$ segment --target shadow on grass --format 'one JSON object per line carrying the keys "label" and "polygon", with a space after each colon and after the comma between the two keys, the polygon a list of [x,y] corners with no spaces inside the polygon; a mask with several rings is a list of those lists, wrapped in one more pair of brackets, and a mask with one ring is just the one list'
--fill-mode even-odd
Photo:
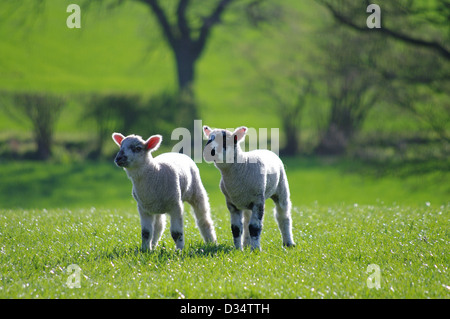
{"label": "shadow on grass", "polygon": [[[60,163],[22,161],[24,162],[3,162],[0,174],[0,209],[46,209],[66,207],[74,208],[99,207],[134,209],[135,205],[131,196],[131,184],[126,178],[125,174],[110,161],[93,162],[89,161],[64,164]],[[340,202],[355,190],[355,179],[350,179],[343,187],[341,181],[343,176],[370,178],[370,182],[375,185],[386,180],[407,181],[406,186],[411,185],[412,195],[407,194],[409,200],[414,200],[417,192],[432,192],[440,201],[445,202],[448,192],[447,180],[450,169],[450,158],[421,161],[422,160],[375,161],[371,162],[341,158],[293,157],[283,158],[292,190],[304,190],[302,177],[309,178],[310,188],[315,192],[310,194],[311,201],[328,201],[329,195],[322,192],[323,184],[336,184],[346,194],[335,201]],[[224,197],[217,185],[221,174],[212,166],[199,165],[203,182],[210,195],[211,206],[224,205]],[[391,196],[390,190],[382,190],[371,197],[382,198]],[[419,184],[414,180],[420,180]]]}
{"label": "shadow on grass", "polygon": [[341,157],[331,156],[317,157],[313,156],[309,157],[285,157],[283,160],[289,169],[298,170],[318,170],[330,168],[341,172],[344,174],[357,174],[363,176],[371,176],[379,179],[390,176],[390,177],[407,178],[411,176],[420,176],[436,172],[448,172],[450,168],[450,158],[434,159],[417,159],[375,160],[369,160],[353,159],[349,157]]}
{"label": "shadow on grass", "polygon": [[144,261],[151,261],[163,264],[171,260],[180,260],[191,258],[208,258],[223,254],[227,254],[235,250],[234,246],[222,244],[206,244],[200,242],[187,244],[186,245],[183,250],[179,251],[172,247],[168,247],[164,244],[159,244],[154,250],[143,252],[140,247],[114,247],[112,251],[106,252],[97,256],[96,259],[103,258],[112,260],[117,259],[130,257],[140,259]]}
{"label": "shadow on grass", "polygon": [[24,209],[35,208],[80,207],[89,207],[96,206],[100,203],[109,203],[113,202],[112,206],[119,203],[129,204],[131,184],[125,183],[127,177],[111,162],[90,162],[63,164],[64,163],[36,162],[26,161],[24,162],[12,162],[4,163],[5,168],[0,174],[0,208],[20,208]]}
{"label": "shadow on grass", "polygon": [[448,160],[414,160],[406,161],[380,162],[375,161],[363,162],[348,162],[343,165],[343,171],[346,172],[369,175],[377,178],[381,178],[389,176],[404,179],[413,176],[421,176],[438,172],[448,172],[450,165],[450,161]]}

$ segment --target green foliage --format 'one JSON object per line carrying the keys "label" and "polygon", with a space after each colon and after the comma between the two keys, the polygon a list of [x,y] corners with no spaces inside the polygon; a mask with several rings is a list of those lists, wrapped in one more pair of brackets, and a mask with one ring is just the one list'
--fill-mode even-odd
{"label": "green foliage", "polygon": [[[432,134],[448,142],[448,96],[446,92],[449,63],[435,58],[425,49],[419,50],[381,36],[387,45],[373,46],[370,56],[364,49],[371,38],[367,33],[355,34],[335,27],[329,10],[318,1],[287,1],[281,4],[270,1],[241,1],[233,3],[223,15],[223,23],[215,26],[204,52],[196,65],[195,91],[197,115],[188,114],[196,105],[189,105],[179,114],[174,114],[167,92],[174,92],[176,87],[176,72],[173,54],[164,40],[158,24],[148,7],[138,1],[82,1],[82,29],[67,29],[65,22],[69,1],[27,1],[19,3],[3,1],[0,5],[1,17],[0,88],[12,91],[28,90],[88,95],[124,94],[151,97],[159,116],[155,118],[146,113],[140,118],[165,135],[171,124],[179,127],[180,120],[195,116],[214,127],[236,127],[244,124],[250,127],[280,127],[282,149],[297,142],[300,153],[311,153],[317,145],[328,124],[331,104],[327,92],[329,82],[335,87],[342,87],[344,71],[334,70],[335,75],[331,75],[336,46],[342,45],[342,40],[364,39],[364,46],[352,45],[343,49],[360,53],[356,69],[364,71],[365,79],[378,72],[390,79],[388,87],[396,88],[389,94],[380,94],[382,100],[365,115],[360,135],[394,133],[405,130],[422,138]],[[439,10],[443,6],[434,1],[429,4],[414,2],[409,15],[401,14],[398,18],[419,35],[431,29],[430,37],[445,36],[445,29],[441,22]],[[56,132],[57,138],[77,130],[85,121],[82,110],[90,107],[73,98],[67,110],[63,110]],[[214,2],[204,6],[193,3],[186,15],[194,30],[202,24],[201,17],[211,12]],[[30,130],[29,126],[12,122],[6,117],[0,116],[0,133],[9,136]],[[175,16],[177,1],[163,1],[162,5],[171,23],[176,23]],[[348,7],[355,10],[352,16],[363,21],[367,14],[362,4]],[[396,19],[388,19],[389,12],[398,5],[385,2],[382,7],[388,9],[385,22],[400,27]],[[95,133],[96,124],[89,120],[90,125],[83,126],[83,134]],[[426,83],[411,88],[410,83],[419,80]],[[301,90],[311,83],[313,90]],[[332,42],[334,46],[330,49],[324,42]],[[391,13],[397,15],[402,12],[393,9]],[[371,91],[365,102],[375,94]]]}
{"label": "green foliage", "polygon": [[6,92],[1,92],[0,95],[2,109],[11,115],[12,118],[21,123],[24,122],[31,125],[33,137],[37,145],[37,149],[35,157],[38,159],[45,160],[51,156],[52,150],[55,126],[57,121],[66,102],[64,97],[53,94],[38,92],[18,92],[14,93]]}
{"label": "green foliage", "polygon": [[111,94],[101,95],[95,94],[90,97],[85,105],[84,119],[92,119],[96,129],[96,143],[93,143],[93,149],[89,157],[93,158],[97,158],[102,154],[104,143],[108,140],[112,132],[131,132],[138,120],[143,114],[142,108],[140,106],[139,96],[113,93]]}

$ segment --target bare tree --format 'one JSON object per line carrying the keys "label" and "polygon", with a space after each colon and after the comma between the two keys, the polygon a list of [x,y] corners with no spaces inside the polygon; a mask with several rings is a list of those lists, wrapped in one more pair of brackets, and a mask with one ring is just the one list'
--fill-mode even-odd
{"label": "bare tree", "polygon": [[302,113],[306,105],[306,100],[313,92],[313,80],[304,78],[299,74],[295,72],[290,76],[286,76],[284,84],[268,75],[262,76],[260,80],[264,87],[265,92],[272,98],[276,105],[276,108],[280,117],[282,127],[285,137],[285,144],[281,152],[284,155],[290,156],[297,155],[301,150],[301,141],[300,137],[301,131],[301,123]]}
{"label": "bare tree", "polygon": [[36,154],[38,159],[43,160],[47,160],[52,154],[52,149],[54,129],[62,109],[65,104],[65,99],[61,97],[45,93],[16,93],[12,95],[13,107],[17,110],[30,121],[33,127],[33,135],[37,146],[37,150]]}
{"label": "bare tree", "polygon": [[320,142],[314,151],[319,154],[335,155],[344,153],[355,134],[359,132],[370,110],[380,98],[379,90],[383,88],[384,84],[378,72],[372,68],[373,62],[385,41],[377,34],[370,36],[364,36],[336,27],[332,38],[328,38],[324,44],[325,59],[323,65],[327,71],[324,81],[327,88],[326,92],[330,105],[329,117],[327,127],[321,134]]}
{"label": "bare tree", "polygon": [[374,30],[368,29],[362,18],[369,1],[357,2],[345,0],[338,1],[316,0],[328,9],[337,23],[363,35],[369,36],[376,32],[385,39],[386,46],[370,61],[372,69],[376,70],[383,80],[389,86],[389,90],[385,90],[382,99],[387,102],[410,112],[423,122],[427,123],[440,139],[449,142],[448,129],[449,107],[448,96],[444,92],[448,91],[450,79],[450,55],[448,22],[450,17],[450,1],[421,1],[409,0],[380,2],[382,22],[381,28]]}
{"label": "bare tree", "polygon": [[[450,1],[446,0],[438,1],[420,1],[405,0],[401,1],[385,1],[377,2],[382,9],[382,27],[376,30],[386,36],[416,47],[422,47],[433,51],[448,61],[450,58],[450,51],[449,44],[446,38],[448,35],[448,23],[450,16]],[[342,0],[338,1],[326,0],[315,0],[320,4],[324,5],[338,22],[360,32],[367,33],[373,31],[365,26],[365,19],[361,19],[361,15],[372,1],[360,1]],[[415,20],[413,23],[409,20]]]}
{"label": "bare tree", "polygon": [[179,91],[192,93],[192,87],[195,77],[195,64],[204,51],[206,44],[209,39],[213,27],[219,23],[224,12],[234,0],[217,0],[215,6],[208,16],[202,18],[203,22],[199,28],[195,28],[190,24],[187,12],[191,4],[191,0],[179,0],[176,11],[176,21],[172,24],[166,13],[158,0],[135,0],[144,3],[149,6],[156,17],[163,33],[164,37],[174,54],[177,68],[177,75]]}

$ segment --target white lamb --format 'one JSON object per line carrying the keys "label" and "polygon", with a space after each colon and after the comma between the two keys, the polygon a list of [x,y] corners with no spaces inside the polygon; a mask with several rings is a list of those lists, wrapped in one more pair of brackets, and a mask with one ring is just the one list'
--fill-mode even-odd
{"label": "white lamb", "polygon": [[203,153],[206,162],[214,162],[221,173],[220,187],[226,199],[226,203],[231,216],[231,228],[236,249],[242,249],[242,234],[244,234],[244,246],[250,245],[252,250],[256,249],[260,250],[260,238],[264,213],[265,200],[271,198],[276,206],[274,212],[282,237],[283,245],[288,247],[295,246],[292,235],[291,206],[289,187],[283,163],[275,153],[267,150],[256,150],[249,152],[244,152],[239,145],[247,132],[247,127],[240,127],[233,132],[221,129],[214,129],[204,126],[203,131],[208,140]]}
{"label": "white lamb", "polygon": [[119,133],[115,133],[111,136],[120,149],[115,159],[116,165],[124,168],[133,185],[132,194],[137,203],[141,223],[142,251],[152,250],[157,244],[165,227],[165,212],[171,217],[170,232],[178,250],[184,248],[183,215],[184,207],[183,202],[187,202],[193,207],[196,223],[205,242],[216,242],[216,237],[212,220],[210,214],[210,208],[207,195],[200,178],[199,170],[190,157],[179,153],[165,153],[153,158],[151,153],[159,148],[162,140],[162,135],[155,135],[144,141],[140,136],[132,135],[125,137]]}

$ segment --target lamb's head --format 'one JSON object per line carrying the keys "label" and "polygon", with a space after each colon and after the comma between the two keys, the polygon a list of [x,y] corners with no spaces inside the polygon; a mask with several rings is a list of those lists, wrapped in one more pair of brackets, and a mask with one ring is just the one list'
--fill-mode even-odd
{"label": "lamb's head", "polygon": [[113,133],[112,137],[114,141],[120,148],[120,149],[115,158],[115,162],[117,166],[125,168],[130,168],[137,167],[143,164],[147,161],[149,157],[149,153],[158,149],[161,143],[162,139],[162,135],[152,135],[148,140],[143,140],[142,137],[135,135],[130,135],[126,137],[119,133]]}
{"label": "lamb's head", "polygon": [[206,162],[227,163],[235,163],[236,154],[240,151],[239,143],[242,142],[248,129],[244,126],[238,128],[233,132],[228,130],[220,129],[216,129],[212,130],[209,126],[203,126],[203,133],[208,139],[203,152],[203,156]]}

